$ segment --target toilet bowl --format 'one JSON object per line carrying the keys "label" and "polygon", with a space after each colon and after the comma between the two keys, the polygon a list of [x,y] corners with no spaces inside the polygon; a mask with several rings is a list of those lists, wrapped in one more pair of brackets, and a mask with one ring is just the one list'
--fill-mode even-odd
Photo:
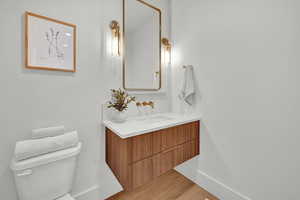
{"label": "toilet bowl", "polygon": [[69,193],[70,193],[72,186],[75,171],[77,156],[80,152],[81,148],[81,143],[78,143],[78,145],[74,147],[50,153],[35,157],[20,161],[12,160],[11,166],[12,172],[13,170],[17,190],[19,198],[19,200],[74,200]]}

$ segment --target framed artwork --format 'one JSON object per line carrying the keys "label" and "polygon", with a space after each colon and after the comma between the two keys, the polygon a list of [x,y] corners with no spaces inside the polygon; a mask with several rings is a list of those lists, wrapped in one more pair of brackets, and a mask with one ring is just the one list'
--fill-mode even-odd
{"label": "framed artwork", "polygon": [[32,69],[49,70],[71,72],[76,72],[76,25],[49,18],[47,17],[28,12],[26,12],[25,16],[26,20],[25,25],[25,60],[26,68]]}

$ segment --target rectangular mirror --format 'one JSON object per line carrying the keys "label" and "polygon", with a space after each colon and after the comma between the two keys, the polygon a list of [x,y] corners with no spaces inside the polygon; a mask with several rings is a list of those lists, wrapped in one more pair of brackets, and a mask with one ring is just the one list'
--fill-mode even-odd
{"label": "rectangular mirror", "polygon": [[161,10],[141,0],[123,0],[123,86],[125,90],[146,91],[158,91],[161,87],[161,15]]}

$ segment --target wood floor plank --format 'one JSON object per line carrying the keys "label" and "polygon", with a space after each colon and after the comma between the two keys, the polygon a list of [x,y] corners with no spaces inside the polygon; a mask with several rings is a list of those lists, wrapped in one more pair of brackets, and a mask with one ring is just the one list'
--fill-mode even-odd
{"label": "wood floor plank", "polygon": [[108,200],[220,200],[215,197],[191,181],[179,173],[174,170],[170,170],[170,171],[157,178],[153,181],[147,184],[137,188],[132,191],[128,192],[121,192],[107,199]]}
{"label": "wood floor plank", "polygon": [[215,200],[218,199],[203,189],[196,185],[194,185],[186,191],[179,197],[175,200]]}

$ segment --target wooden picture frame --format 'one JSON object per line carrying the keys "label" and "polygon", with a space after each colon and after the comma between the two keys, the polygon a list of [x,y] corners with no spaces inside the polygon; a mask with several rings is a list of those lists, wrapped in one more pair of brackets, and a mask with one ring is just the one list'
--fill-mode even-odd
{"label": "wooden picture frame", "polygon": [[54,19],[29,12],[25,12],[25,67],[29,69],[47,70],[56,71],[72,72],[76,72],[76,25],[68,23]]}

